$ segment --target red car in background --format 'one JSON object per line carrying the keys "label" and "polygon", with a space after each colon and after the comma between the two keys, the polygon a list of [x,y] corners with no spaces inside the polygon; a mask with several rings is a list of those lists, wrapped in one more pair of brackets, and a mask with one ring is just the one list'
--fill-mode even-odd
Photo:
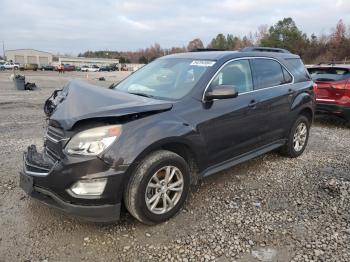
{"label": "red car in background", "polygon": [[66,64],[64,66],[64,71],[75,71],[75,66],[74,65]]}
{"label": "red car in background", "polygon": [[336,115],[343,118],[350,124],[350,65],[321,65],[317,66],[312,66],[307,68],[312,78],[317,85],[316,94],[316,112],[319,113]]}

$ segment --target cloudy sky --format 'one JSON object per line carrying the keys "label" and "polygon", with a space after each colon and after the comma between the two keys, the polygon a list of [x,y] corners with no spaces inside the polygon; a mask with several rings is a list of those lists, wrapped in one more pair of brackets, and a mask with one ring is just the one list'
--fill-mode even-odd
{"label": "cloudy sky", "polygon": [[241,36],[256,31],[258,26],[266,24],[270,25],[285,17],[292,17],[296,22],[299,28],[306,33],[328,33],[335,25],[340,18],[350,26],[350,0],[258,0],[146,0],[59,0],[55,1],[37,0],[0,0],[0,41],[5,41],[5,49],[32,48],[45,51],[67,53],[74,55],[87,50],[135,50],[149,46],[157,41],[163,47],[187,45],[188,41],[198,37],[206,44],[217,34],[221,32],[225,34],[230,33]]}

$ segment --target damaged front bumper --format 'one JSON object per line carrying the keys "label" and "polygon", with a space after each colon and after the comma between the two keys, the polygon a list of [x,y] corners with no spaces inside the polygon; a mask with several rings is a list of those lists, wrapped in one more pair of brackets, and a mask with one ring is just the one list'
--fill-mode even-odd
{"label": "damaged front bumper", "polygon": [[[34,198],[43,202],[48,205],[59,209],[65,212],[79,217],[86,220],[96,222],[109,222],[118,220],[120,215],[122,192],[122,184],[124,173],[122,170],[117,170],[112,168],[102,160],[97,157],[67,157],[55,162],[53,162],[45,153],[39,153],[34,146],[30,146],[23,156],[23,169],[20,173],[20,187],[29,195]],[[98,179],[100,178],[107,179],[107,184],[102,194],[98,196],[77,196],[71,193],[70,188],[78,181],[82,181],[88,179]]]}

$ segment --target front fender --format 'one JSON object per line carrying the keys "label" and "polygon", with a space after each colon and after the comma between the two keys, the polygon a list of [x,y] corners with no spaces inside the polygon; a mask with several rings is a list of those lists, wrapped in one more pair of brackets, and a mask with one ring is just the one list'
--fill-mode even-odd
{"label": "front fender", "polygon": [[167,113],[163,113],[159,114],[134,121],[128,123],[123,126],[122,134],[118,141],[109,148],[101,157],[103,159],[111,165],[117,167],[117,166],[134,164],[140,160],[144,156],[148,153],[168,143],[180,143],[188,146],[196,152],[203,152],[203,141],[199,135],[192,126],[178,118],[170,115]]}

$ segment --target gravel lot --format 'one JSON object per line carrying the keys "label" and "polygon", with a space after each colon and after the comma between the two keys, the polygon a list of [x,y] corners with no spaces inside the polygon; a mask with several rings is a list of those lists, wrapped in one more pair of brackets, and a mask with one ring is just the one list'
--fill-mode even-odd
{"label": "gravel lot", "polygon": [[[65,215],[60,212],[28,198],[18,185],[18,172],[21,168],[22,153],[29,144],[42,144],[45,122],[42,104],[55,88],[61,88],[70,78],[80,78],[106,87],[113,82],[126,76],[126,72],[100,73],[89,73],[89,79],[86,79],[86,73],[68,72],[60,76],[55,72],[26,72],[27,80],[36,83],[40,89],[36,91],[16,91],[9,79],[10,72],[0,72],[0,261],[144,261],[148,260],[193,261],[350,261],[350,129],[345,127],[341,122],[331,118],[318,118],[312,128],[309,144],[304,154],[297,159],[284,158],[275,153],[270,153],[205,179],[193,189],[185,207],[179,215],[166,223],[152,227],[143,225],[137,222],[127,213],[122,214],[122,220],[118,223],[106,225],[86,223]],[[106,81],[96,81],[98,76],[104,76]]]}

